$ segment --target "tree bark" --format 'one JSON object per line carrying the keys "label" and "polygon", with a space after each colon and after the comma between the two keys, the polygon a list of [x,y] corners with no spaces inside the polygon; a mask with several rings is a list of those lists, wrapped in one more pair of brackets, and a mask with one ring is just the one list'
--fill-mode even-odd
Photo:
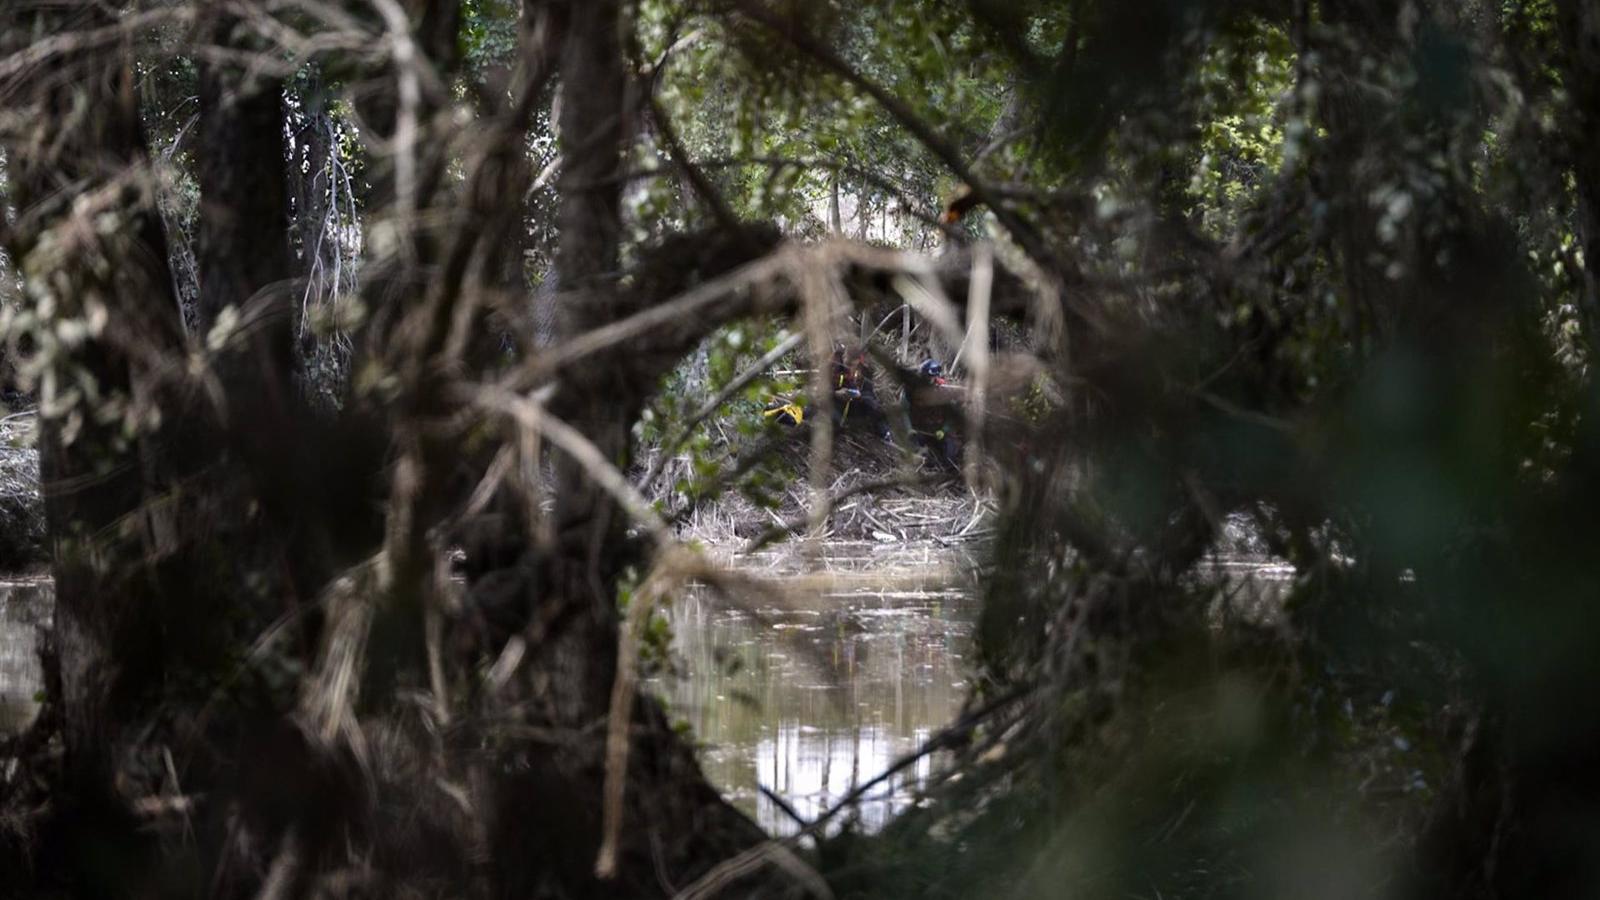
{"label": "tree bark", "polygon": [[[624,511],[573,461],[563,455],[556,460],[554,544],[543,549],[534,584],[526,585],[541,625],[524,673],[539,726],[574,738],[560,746],[532,747],[522,756],[528,765],[501,778],[495,791],[494,842],[500,893],[510,897],[542,892],[552,896],[662,896],[686,885],[716,863],[765,838],[761,831],[719,797],[656,703],[640,696],[633,705],[622,828],[614,872],[596,873],[603,833],[604,731],[618,666],[618,578],[641,549],[627,534]],[[583,0],[571,3],[561,64],[562,110],[559,127],[565,166],[560,184],[558,338],[565,341],[617,320],[646,299],[619,286],[616,273],[622,227],[620,174],[628,135],[627,74],[621,44],[624,4],[618,0]],[[624,348],[565,372],[552,408],[619,467],[627,468],[631,427],[659,376],[658,363],[638,347]],[[551,847],[543,859],[531,860],[516,848]]]}
{"label": "tree bark", "polygon": [[[25,280],[29,300],[48,328],[78,327],[99,319],[79,343],[63,345],[51,361],[41,389],[40,462],[55,582],[55,632],[60,681],[53,702],[61,730],[63,771],[41,843],[63,871],[41,873],[94,896],[128,892],[153,861],[118,792],[113,773],[135,739],[133,726],[155,709],[167,664],[161,590],[141,569],[148,556],[170,550],[175,538],[158,508],[171,486],[157,443],[163,359],[181,358],[184,341],[140,118],[131,44],[124,34],[71,47],[0,86],[24,131],[4,134],[18,218],[8,235],[9,250]],[[45,34],[110,33],[111,18],[99,4],[32,5],[5,15],[9,36],[25,42]]]}
{"label": "tree bark", "polygon": [[830,175],[829,216],[829,223],[830,233],[835,236],[843,236],[843,230],[841,212],[839,175],[836,170]]}
{"label": "tree bark", "polygon": [[[201,284],[198,311],[202,328],[210,328],[227,306],[242,310],[255,299],[260,311],[253,311],[250,345],[254,360],[269,377],[281,380],[289,370],[288,313],[285,290],[290,273],[286,232],[289,216],[285,169],[283,86],[279,79],[251,78],[240,64],[209,61],[202,63],[199,80],[200,148],[197,164],[201,194],[199,267]],[[207,30],[211,44],[239,53],[249,52],[249,44],[234,32],[241,26],[235,14],[217,12]]]}
{"label": "tree bark", "polygon": [[199,75],[199,137],[196,170],[200,189],[198,259],[200,277],[198,315],[201,335],[210,332],[229,309],[237,318],[236,332],[215,358],[214,368],[222,387],[223,408],[216,429],[204,428],[201,416],[185,424],[190,435],[180,446],[183,469],[201,468],[223,454],[230,466],[224,470],[262,506],[266,528],[249,529],[244,515],[227,525],[245,529],[234,558],[280,556],[292,590],[291,604],[309,603],[335,566],[326,529],[340,518],[329,515],[330,490],[306,490],[306,483],[337,450],[312,445],[329,442],[322,418],[305,403],[295,381],[295,314],[289,234],[291,223],[284,84],[280,79],[252,76],[245,58],[256,49],[234,7],[210,10],[204,28],[206,41],[229,55],[202,62]]}

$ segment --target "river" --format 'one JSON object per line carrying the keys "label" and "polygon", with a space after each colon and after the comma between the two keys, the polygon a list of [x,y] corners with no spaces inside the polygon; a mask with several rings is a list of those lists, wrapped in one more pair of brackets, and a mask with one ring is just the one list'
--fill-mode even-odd
{"label": "river", "polygon": [[[759,554],[730,557],[728,563],[783,589],[758,602],[734,601],[697,587],[676,598],[665,611],[672,630],[672,670],[655,673],[643,682],[698,743],[704,771],[726,796],[771,833],[788,835],[799,828],[793,814],[810,821],[921,744],[959,714],[972,668],[972,634],[979,607],[971,592],[975,562],[966,552],[931,541],[887,544],[803,541]],[[37,655],[39,626],[49,624],[52,597],[48,579],[0,580],[0,736],[16,733],[36,717],[41,680]],[[1272,619],[1292,570],[1254,555],[1217,558],[1208,577],[1255,582],[1261,601],[1240,604],[1246,616]],[[875,831],[909,803],[940,762],[936,755],[924,758],[868,793],[852,810],[862,828]]]}
{"label": "river", "polygon": [[[669,606],[675,672],[651,676],[645,687],[665,700],[672,716],[689,724],[708,776],[735,803],[774,833],[793,833],[797,823],[760,789],[765,788],[806,818],[814,817],[861,783],[877,775],[957,716],[965,691],[975,606],[966,589],[972,560],[933,542],[887,545],[831,542],[813,547],[803,544],[732,560],[735,565],[791,588],[787,599],[742,606],[695,588]],[[38,579],[0,582],[0,736],[16,733],[37,715],[40,671],[37,655],[38,625],[49,623],[51,583]],[[930,773],[935,760],[927,757],[866,797],[859,807],[860,823],[869,830],[882,826]]]}
{"label": "river", "polygon": [[[730,557],[728,563],[783,589],[758,602],[737,602],[695,587],[674,600],[665,612],[672,629],[672,670],[655,673],[644,682],[698,743],[705,773],[731,800],[771,833],[788,835],[799,829],[794,814],[809,821],[913,750],[959,714],[972,668],[972,634],[979,607],[971,592],[975,560],[962,550],[930,541],[883,544],[803,541],[759,554]],[[41,674],[37,657],[39,626],[49,624],[52,597],[48,579],[0,580],[0,736],[16,733],[37,715]],[[936,755],[923,758],[870,792],[852,809],[862,828],[875,831],[909,803],[940,762]],[[1253,555],[1217,558],[1209,577],[1256,582],[1261,602],[1241,604],[1247,616],[1272,619],[1291,570]]]}
{"label": "river", "polygon": [[[772,834],[794,833],[799,824],[769,793],[809,821],[923,743],[934,731],[956,719],[965,696],[976,607],[968,589],[971,558],[933,543],[881,545],[830,542],[809,555],[802,547],[734,560],[738,566],[798,586],[789,599],[746,607],[704,591],[691,591],[674,603],[668,615],[679,672],[650,679],[650,684],[701,745],[701,761],[709,779]],[[862,827],[874,831],[908,803],[939,761],[929,756],[868,793],[857,809]]]}

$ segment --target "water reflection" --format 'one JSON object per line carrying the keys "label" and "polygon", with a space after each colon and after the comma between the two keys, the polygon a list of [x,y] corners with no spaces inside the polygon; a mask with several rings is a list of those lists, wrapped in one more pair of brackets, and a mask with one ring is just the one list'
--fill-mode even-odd
{"label": "water reflection", "polygon": [[[967,559],[936,547],[899,547],[892,556],[864,547],[832,546],[827,557],[807,561],[770,558],[740,562],[804,579],[807,569],[831,574],[797,599],[744,609],[703,591],[680,599],[670,612],[682,674],[653,681],[673,712],[688,721],[704,747],[701,759],[708,776],[766,829],[781,834],[797,831],[797,822],[760,789],[772,792],[806,820],[814,817],[918,747],[937,729],[956,718],[964,696],[975,604],[962,587]],[[926,757],[871,791],[858,810],[862,826],[877,829],[910,801],[915,787],[929,779],[938,761]]]}
{"label": "water reflection", "polygon": [[42,674],[38,657],[38,626],[48,624],[52,605],[52,587],[48,580],[27,580],[23,581],[0,581],[0,736],[14,735],[27,728],[38,714],[39,705],[35,698],[42,685]]}

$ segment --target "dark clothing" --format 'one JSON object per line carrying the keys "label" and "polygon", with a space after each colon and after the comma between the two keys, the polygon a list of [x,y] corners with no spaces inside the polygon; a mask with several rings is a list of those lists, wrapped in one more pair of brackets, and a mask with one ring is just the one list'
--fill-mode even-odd
{"label": "dark clothing", "polygon": [[960,388],[947,384],[942,378],[923,379],[908,390],[906,398],[908,418],[914,439],[929,452],[936,462],[949,467],[958,467],[961,454],[961,428],[964,423],[963,394]]}
{"label": "dark clothing", "polygon": [[796,427],[803,423],[804,417],[803,407],[788,398],[775,398],[767,404],[763,413],[764,417],[786,427]]}
{"label": "dark clothing", "polygon": [[833,422],[839,428],[859,428],[886,439],[892,436],[886,417],[877,399],[872,371],[867,356],[863,353],[848,357],[841,349],[834,353],[831,363],[831,384],[834,392],[833,405]]}
{"label": "dark clothing", "polygon": [[871,397],[875,400],[875,387],[872,368],[869,359],[864,353],[847,357],[843,350],[836,350],[830,363],[831,379],[831,386],[834,391],[855,391],[862,395]]}
{"label": "dark clothing", "polygon": [[887,439],[893,437],[885,415],[875,396],[846,389],[835,392],[833,415],[835,425],[840,428],[858,428]]}

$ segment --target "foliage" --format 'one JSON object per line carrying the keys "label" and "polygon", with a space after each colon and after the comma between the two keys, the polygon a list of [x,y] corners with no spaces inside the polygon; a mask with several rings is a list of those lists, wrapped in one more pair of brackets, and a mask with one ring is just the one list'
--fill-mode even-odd
{"label": "foliage", "polygon": [[[241,368],[262,328],[242,302],[200,322],[196,265],[207,215],[189,103],[208,56],[167,25],[137,26],[138,141],[118,143],[128,171],[95,169],[94,131],[47,69],[1,68],[0,87],[73,138],[51,143],[5,117],[11,255],[26,292],[5,302],[6,364],[40,394],[48,457],[103,507],[57,495],[57,565],[82,617],[86,584],[148,612],[167,658],[150,673],[121,659],[78,668],[151,683],[110,728],[116,780],[166,796],[165,742],[191,741],[219,798],[204,840],[160,830],[180,869],[225,861],[241,895],[285,859],[320,877],[361,870],[373,891],[470,878],[487,893],[601,893],[591,861],[623,842],[621,891],[658,892],[668,863],[685,884],[763,837],[705,790],[667,716],[634,695],[633,657],[665,667],[672,635],[659,614],[619,633],[629,606],[698,579],[730,594],[757,589],[675,538],[670,523],[735,491],[765,508],[835,447],[810,374],[829,363],[801,349],[728,389],[794,333],[818,348],[860,337],[904,303],[919,336],[871,341],[902,382],[919,351],[954,362],[927,304],[955,321],[978,301],[996,317],[990,385],[971,421],[991,455],[966,473],[996,504],[969,714],[934,739],[947,774],[880,835],[843,828],[759,888],[810,873],[841,896],[1581,895],[1599,884],[1580,859],[1600,818],[1591,517],[1600,488],[1594,375],[1600,175],[1593,163],[1593,12],[1574,0],[1477,5],[935,0],[550,4],[468,0],[409,22],[263,6],[251,36],[286,73],[289,280],[298,377],[328,399],[279,418]],[[216,671],[257,671],[295,742],[299,791],[349,808],[271,803],[218,777],[252,719],[196,703],[210,694],[248,705]],[[1295,574],[1280,594],[1256,598],[1210,563],[1237,520]],[[184,313],[165,344],[143,331],[166,284],[119,281],[124,266],[169,275]],[[443,863],[364,816],[384,802],[412,803]],[[772,396],[808,405],[805,430],[762,424]],[[183,629],[171,611],[215,597],[217,632]],[[604,810],[574,829],[527,800],[590,811],[604,787]],[[664,850],[630,825],[644,815],[671,834]],[[61,177],[96,214],[52,203]],[[382,775],[351,776],[381,744]],[[401,48],[431,56],[420,77]]]}

